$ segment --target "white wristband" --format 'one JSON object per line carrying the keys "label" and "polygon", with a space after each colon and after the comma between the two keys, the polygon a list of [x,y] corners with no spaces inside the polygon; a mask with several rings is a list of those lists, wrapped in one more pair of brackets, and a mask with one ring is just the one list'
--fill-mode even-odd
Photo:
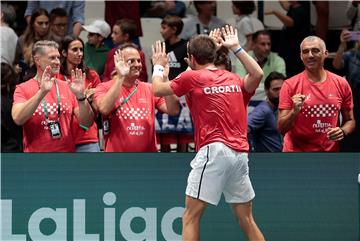
{"label": "white wristband", "polygon": [[164,67],[161,65],[154,65],[153,72],[153,77],[156,76],[163,77]]}

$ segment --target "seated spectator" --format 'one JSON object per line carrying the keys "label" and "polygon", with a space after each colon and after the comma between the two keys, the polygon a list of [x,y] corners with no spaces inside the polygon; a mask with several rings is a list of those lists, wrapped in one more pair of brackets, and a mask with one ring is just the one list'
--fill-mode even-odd
{"label": "seated spectator", "polygon": [[348,135],[341,144],[341,151],[360,151],[360,144],[359,140],[360,132],[360,72],[360,40],[357,40],[354,48],[346,51],[347,47],[347,42],[351,42],[351,36],[349,30],[343,30],[340,36],[340,44],[335,57],[333,61],[333,66],[337,69],[344,69],[346,74],[346,78],[351,88],[353,94],[354,110],[354,116],[357,123],[356,127],[354,132]]}
{"label": "seated spectator", "polygon": [[0,44],[1,59],[1,63],[5,63],[11,66],[13,66],[15,59],[16,46],[18,39],[18,37],[12,28],[11,24],[14,23],[15,19],[16,19],[16,15],[15,11],[12,6],[2,2],[1,7],[1,11],[0,30],[1,46]]}
{"label": "seated spectator", "polygon": [[[114,56],[117,75],[112,80],[99,84],[96,89],[94,96],[94,102],[97,109],[103,116],[104,120],[103,122],[105,142],[105,152],[157,152],[155,130],[155,108],[165,113],[176,115],[179,111],[179,105],[176,97],[172,95],[164,98],[155,97],[152,92],[152,85],[139,81],[140,72],[142,68],[138,49],[131,44],[125,44],[120,47]],[[168,71],[163,73],[167,76]]]}
{"label": "seated spectator", "polygon": [[279,99],[279,95],[281,87],[286,77],[282,74],[277,72],[271,72],[267,77],[264,83],[264,87],[267,99],[256,106],[254,110],[249,114],[248,119],[248,136],[250,148],[250,152],[282,152],[282,138],[280,134],[277,129],[277,119]]}
{"label": "seated spectator", "polygon": [[[162,152],[171,152],[170,144],[177,144],[176,152],[186,152],[189,147],[189,143],[193,143],[193,128],[190,113],[184,97],[179,99],[181,107],[179,115],[174,116],[170,116],[166,113],[158,112],[156,115],[161,129],[158,132]],[[187,41],[180,38],[179,35],[181,32],[183,27],[183,23],[180,17],[176,16],[166,16],[161,23],[160,33],[165,41],[166,52],[169,57],[169,79],[171,80],[187,69],[188,66],[184,59],[187,57]]]}
{"label": "seated spectator", "polygon": [[237,28],[239,37],[240,45],[246,50],[252,50],[252,34],[256,32],[264,29],[262,22],[255,17],[250,15],[256,10],[256,7],[254,1],[232,1],[232,6],[233,12],[236,16],[236,22],[235,27]]}
{"label": "seated spectator", "polygon": [[83,25],[83,29],[88,32],[87,39],[88,37],[88,42],[86,42],[84,51],[85,57],[84,61],[86,66],[90,68],[95,70],[99,76],[102,76],[105,68],[105,64],[108,53],[110,50],[104,43],[105,40],[111,32],[110,26],[103,20],[98,19],[94,21],[89,25]]}
{"label": "seated spectator", "polygon": [[92,110],[85,97],[84,90],[85,74],[80,70],[73,71],[71,75],[71,80],[67,83],[56,78],[59,73],[60,67],[60,56],[57,43],[53,41],[39,41],[34,44],[32,54],[37,71],[35,78],[29,80],[15,87],[14,102],[12,108],[12,115],[14,122],[18,125],[23,126],[23,136],[24,152],[75,152],[75,145],[71,129],[72,120],[75,115],[81,125],[88,127],[91,126],[94,120],[94,115]]}
{"label": "seated spectator", "polygon": [[30,16],[32,12],[36,9],[41,8],[45,9],[49,12],[56,8],[62,8],[66,10],[68,17],[67,34],[73,34],[77,36],[81,34],[81,28],[84,23],[85,17],[84,19],[85,7],[85,0],[81,0],[79,1],[27,1],[27,8],[25,12],[25,17],[28,23],[30,22]]}
{"label": "seated spectator", "polygon": [[22,76],[30,75],[28,76],[34,76],[34,72],[36,72],[35,68],[31,69],[33,65],[32,49],[35,42],[42,40],[49,40],[49,21],[50,17],[48,13],[45,9],[40,8],[34,10],[31,16],[30,21],[26,29],[24,34],[19,37],[17,44],[17,48],[16,59],[19,59],[19,62],[16,68],[18,73],[22,72],[21,73],[21,77]]}
{"label": "seated spectator", "polygon": [[[85,92],[86,100],[91,106],[92,102],[93,96],[96,86],[100,83],[100,79],[97,73],[93,70],[88,68],[84,63],[84,45],[83,41],[79,37],[72,35],[68,35],[63,40],[60,48],[61,58],[60,79],[66,81],[71,79],[71,72],[79,69],[83,71],[86,75],[85,82]],[[98,129],[95,122],[91,127],[86,127],[79,125],[79,121],[74,117],[72,127],[73,135],[75,139],[76,152],[99,152],[100,150],[98,139]]]}
{"label": "seated spectator", "polygon": [[[260,84],[257,90],[257,95],[260,99],[264,100],[265,96],[263,90],[265,80],[270,73],[275,71],[285,75],[285,63],[284,59],[280,57],[277,53],[271,52],[271,48],[272,44],[270,32],[262,30],[257,32],[252,36],[253,40],[253,50],[247,53],[254,58],[263,70],[264,75]],[[241,77],[245,77],[247,72],[242,64],[238,60],[236,63],[236,73]]]}
{"label": "seated spectator", "polygon": [[187,40],[191,38],[192,36],[202,34],[209,34],[211,30],[225,26],[227,24],[222,20],[215,16],[216,5],[216,1],[202,1],[196,0],[198,1],[193,1],[195,7],[198,14],[197,16],[190,15],[189,17],[184,19],[184,26],[182,31],[180,35],[180,38]]}
{"label": "seated spectator", "polygon": [[[113,42],[117,47],[110,50],[107,56],[104,73],[103,74],[102,81],[104,82],[108,81],[112,78],[112,74],[116,74],[114,59],[115,52],[117,51],[119,45],[129,43],[133,43],[132,41],[136,36],[137,29],[134,21],[129,19],[121,19],[116,22],[113,27],[111,36]],[[141,60],[142,68],[141,73],[139,79],[144,82],[148,82],[147,70],[145,62],[145,54],[138,48]]]}
{"label": "seated spectator", "polygon": [[65,9],[61,8],[54,8],[50,13],[50,37],[51,39],[59,44],[62,44],[61,43],[67,32],[68,20],[67,13]]}

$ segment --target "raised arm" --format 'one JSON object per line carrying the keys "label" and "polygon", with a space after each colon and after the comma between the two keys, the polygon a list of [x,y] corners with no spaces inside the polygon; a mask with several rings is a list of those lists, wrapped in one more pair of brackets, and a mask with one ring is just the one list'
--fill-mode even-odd
{"label": "raised arm", "polygon": [[350,37],[350,33],[348,30],[344,30],[341,32],[340,39],[340,43],[334,59],[332,63],[334,68],[339,69],[343,68],[343,54],[347,47],[347,41],[349,41],[351,36]]}
{"label": "raised arm", "polygon": [[117,98],[119,96],[122,85],[124,78],[128,73],[129,75],[130,68],[129,63],[125,63],[122,51],[121,50],[117,50],[114,56],[114,61],[117,74],[113,79],[115,81],[109,90],[100,100],[96,101],[95,105],[100,113],[104,115],[108,115],[110,113],[114,106]]}
{"label": "raised arm", "polygon": [[76,71],[72,70],[71,75],[71,81],[69,80],[67,81],[70,88],[70,89],[76,97],[78,104],[79,105],[75,108],[74,113],[76,116],[80,124],[86,127],[90,127],[94,122],[94,114],[90,105],[86,99],[86,97],[84,93],[85,88],[85,84],[86,74],[79,69],[74,70]]}
{"label": "raised arm", "polygon": [[47,66],[44,71],[44,72],[40,81],[40,87],[36,94],[28,100],[26,102],[22,103],[14,104],[12,108],[12,117],[14,121],[17,125],[23,125],[33,114],[36,110],[41,101],[51,89],[54,83],[55,79],[55,78],[51,77],[51,71],[52,71],[50,66]]}
{"label": "raised arm", "polygon": [[152,79],[152,84],[153,92],[155,96],[164,96],[173,95],[174,93],[171,87],[170,86],[170,82],[167,77],[165,79],[164,77],[164,73],[165,67],[168,63],[167,55],[166,53],[165,42],[161,43],[161,41],[156,41],[154,45],[152,45],[152,62],[154,66],[154,69]]}
{"label": "raised arm", "polygon": [[222,45],[226,47],[232,51],[240,61],[248,73],[244,78],[244,82],[245,90],[249,93],[254,92],[258,86],[263,76],[263,72],[261,68],[253,58],[247,54],[245,50],[241,47],[238,38],[237,29],[231,26],[227,25],[221,29],[224,39],[221,38]]}

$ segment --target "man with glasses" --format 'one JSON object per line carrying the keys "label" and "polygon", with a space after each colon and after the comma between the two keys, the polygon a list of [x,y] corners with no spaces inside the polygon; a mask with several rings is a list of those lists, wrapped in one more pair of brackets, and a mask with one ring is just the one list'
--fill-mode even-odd
{"label": "man with glasses", "polygon": [[50,13],[50,33],[51,37],[49,38],[60,44],[67,32],[68,18],[66,10],[62,8],[54,8]]}
{"label": "man with glasses", "polygon": [[[284,135],[284,142],[283,151],[288,152],[334,152],[339,151],[339,141],[354,130],[355,122],[353,112],[353,102],[351,89],[347,81],[341,77],[324,69],[324,62],[328,54],[324,41],[318,37],[314,36],[309,36],[304,39],[300,46],[300,57],[305,67],[305,71],[285,81],[280,92],[280,98],[278,123],[279,131]],[[339,116],[341,112],[342,120],[339,124]]]}

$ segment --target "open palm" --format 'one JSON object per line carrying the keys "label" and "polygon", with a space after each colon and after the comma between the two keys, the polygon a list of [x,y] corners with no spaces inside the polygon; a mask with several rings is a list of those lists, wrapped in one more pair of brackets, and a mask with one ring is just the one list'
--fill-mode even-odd
{"label": "open palm", "polygon": [[70,88],[70,89],[76,96],[81,98],[82,97],[84,93],[85,85],[86,74],[82,72],[83,71],[77,68],[75,69],[77,70],[72,70],[71,73],[71,82],[69,79],[68,84]]}
{"label": "open palm", "polygon": [[130,66],[129,64],[125,62],[123,54],[121,50],[117,50],[114,56],[114,61],[115,67],[117,74],[121,76],[125,76],[129,74],[130,70]]}

